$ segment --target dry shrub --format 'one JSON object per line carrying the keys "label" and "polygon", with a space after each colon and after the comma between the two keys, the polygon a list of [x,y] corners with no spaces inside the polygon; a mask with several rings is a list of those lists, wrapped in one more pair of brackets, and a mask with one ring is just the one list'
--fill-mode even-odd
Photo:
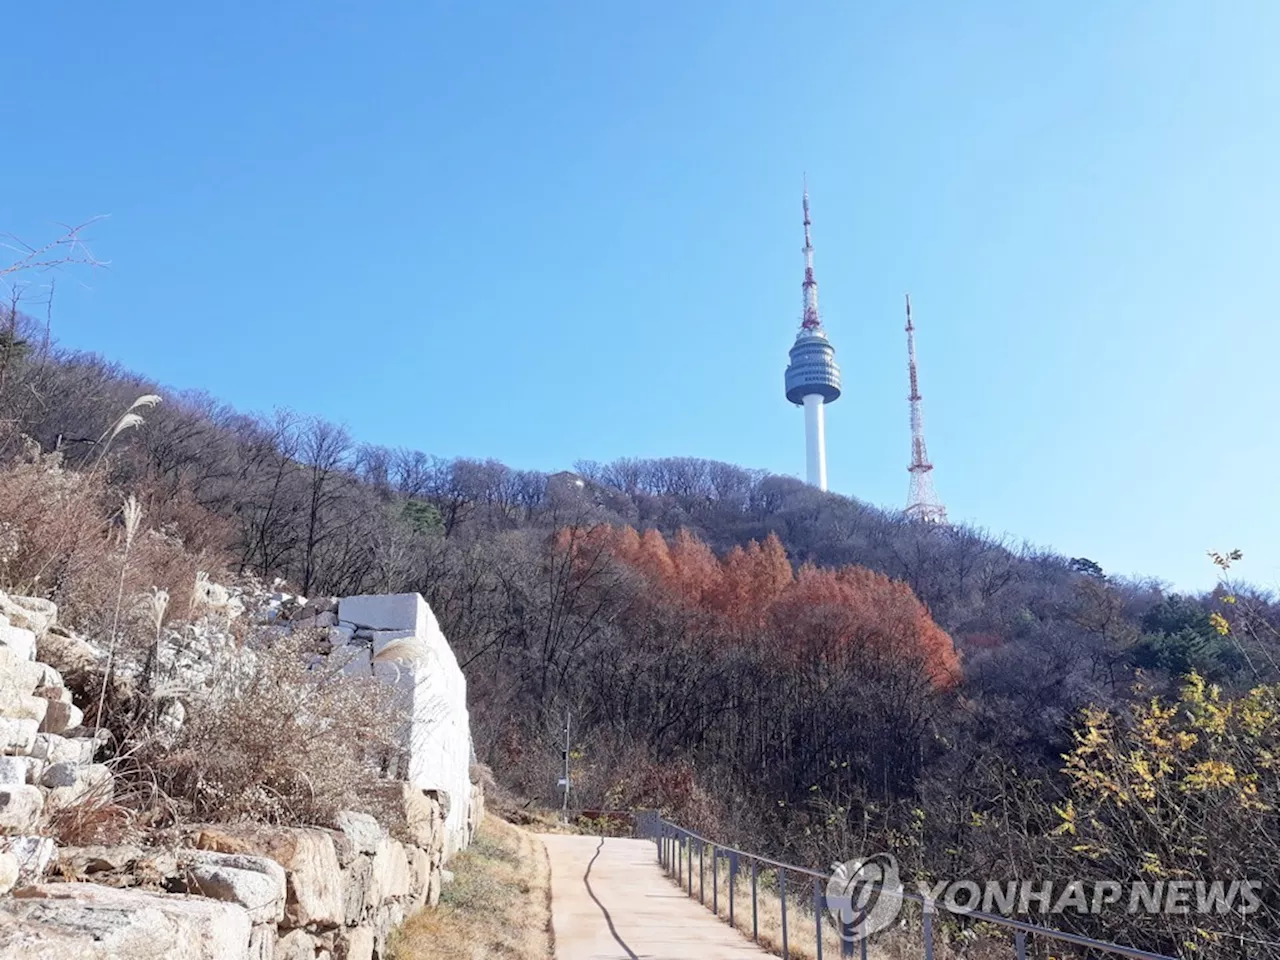
{"label": "dry shrub", "polygon": [[104,565],[107,557],[105,489],[99,477],[64,469],[58,454],[41,455],[35,447],[28,447],[22,460],[0,471],[0,586],[7,591],[51,596]]}
{"label": "dry shrub", "polygon": [[224,670],[218,688],[188,704],[187,719],[170,747],[159,735],[139,744],[136,754],[183,819],[199,821],[251,821],[326,824],[342,809],[369,810],[387,823],[386,792],[377,790],[376,780],[397,754],[397,734],[404,717],[393,687],[372,677],[345,677],[336,666],[308,652],[305,638],[277,635],[246,650],[235,669]]}
{"label": "dry shrub", "polygon": [[[152,528],[154,519],[144,506],[141,530],[125,556],[120,510],[122,498],[104,484],[101,473],[66,470],[58,454],[43,454],[30,446],[22,459],[0,470],[0,590],[46,597],[58,603],[62,619],[95,638],[102,639],[109,633],[123,569],[125,597],[134,598],[155,587],[168,592],[172,610],[180,612],[189,608],[197,570],[222,570],[226,559],[206,542],[202,550],[192,551],[176,533],[197,525],[193,507],[185,507],[183,523],[166,525],[167,533]],[[135,620],[127,610],[122,629],[123,647],[128,648]]]}
{"label": "dry shrub", "polygon": [[46,831],[62,846],[116,845],[138,841],[142,836],[138,813],[127,801],[131,798],[115,796],[112,782],[107,781],[95,785],[74,802],[57,808],[46,816]]}
{"label": "dry shrub", "polygon": [[698,780],[694,767],[686,761],[659,762],[639,748],[618,751],[619,762],[612,764],[608,774],[609,786],[603,792],[603,809],[611,810],[657,809],[665,817],[691,829],[711,835],[717,834],[721,828],[722,806]]}

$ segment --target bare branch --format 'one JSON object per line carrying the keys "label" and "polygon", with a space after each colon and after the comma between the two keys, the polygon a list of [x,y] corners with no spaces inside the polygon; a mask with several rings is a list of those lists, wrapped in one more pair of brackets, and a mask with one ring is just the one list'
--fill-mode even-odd
{"label": "bare branch", "polygon": [[0,278],[26,271],[43,271],[71,264],[77,264],[98,267],[109,266],[108,262],[97,260],[80,235],[85,229],[105,217],[97,216],[78,225],[58,224],[65,231],[59,236],[41,246],[32,246],[9,232],[0,234],[0,250],[8,250],[15,258],[10,264],[0,267]]}

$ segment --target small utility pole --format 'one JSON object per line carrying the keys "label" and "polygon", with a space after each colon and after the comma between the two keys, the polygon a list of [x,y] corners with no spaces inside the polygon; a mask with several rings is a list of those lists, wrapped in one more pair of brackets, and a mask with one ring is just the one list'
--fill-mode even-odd
{"label": "small utility pole", "polygon": [[562,821],[568,823],[568,807],[570,788],[569,768],[570,752],[570,712],[566,710],[564,729],[565,739],[563,753],[563,774],[560,780],[560,785],[563,789],[562,814]]}

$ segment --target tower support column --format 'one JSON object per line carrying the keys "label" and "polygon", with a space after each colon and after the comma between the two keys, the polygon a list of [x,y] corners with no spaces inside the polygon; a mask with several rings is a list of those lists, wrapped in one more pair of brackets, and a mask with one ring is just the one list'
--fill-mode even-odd
{"label": "tower support column", "polygon": [[823,491],[827,491],[827,472],[826,468],[824,400],[821,394],[811,393],[803,397],[805,423],[807,482]]}

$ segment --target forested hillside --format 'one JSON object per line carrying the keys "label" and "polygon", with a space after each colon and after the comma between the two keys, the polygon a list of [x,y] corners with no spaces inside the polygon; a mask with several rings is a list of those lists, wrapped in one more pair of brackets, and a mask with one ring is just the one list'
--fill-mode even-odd
{"label": "forested hillside", "polygon": [[[420,591],[434,608],[468,675],[479,757],[514,791],[553,805],[565,714],[572,716],[575,804],[602,807],[656,805],[691,825],[821,866],[869,848],[893,850],[918,875],[1015,876],[1025,866],[1080,871],[1077,831],[1108,832],[1095,848],[1121,865],[1148,852],[1120,822],[1133,811],[1078,773],[1142,747],[1127,740],[1153,695],[1232,699],[1277,680],[1279,611],[1265,594],[1228,583],[1203,598],[1169,594],[1157,583],[1111,578],[1095,564],[963,528],[914,524],[864,503],[738,466],[687,458],[586,463],[553,475],[509,468],[496,460],[442,460],[424,452],[362,445],[339,426],[298,414],[248,415],[208,397],[157,386],[100,358],[61,350],[27,319],[10,312],[0,348],[0,582],[1,588],[42,594],[85,622],[102,616],[114,586],[96,562],[112,531],[67,512],[73,476],[103,504],[136,495],[153,531],[129,589],[165,588],[173,598],[168,616],[181,617],[197,571],[284,580],[301,595]],[[1166,870],[1256,869],[1274,878],[1278,858],[1245,850],[1280,851],[1271,801],[1277,799],[1274,711],[1263,725],[1201,737],[1158,770],[1171,783],[1212,759],[1228,734],[1238,781],[1175,790],[1181,801],[1239,813],[1163,852]],[[1145,935],[1155,947],[1192,935],[1163,916]],[[1116,746],[1105,756],[1078,752],[1088,729],[1106,730]],[[1091,809],[1091,825],[1064,827],[1065,809]],[[140,396],[154,394],[163,402],[137,409],[127,427],[118,424]]]}

